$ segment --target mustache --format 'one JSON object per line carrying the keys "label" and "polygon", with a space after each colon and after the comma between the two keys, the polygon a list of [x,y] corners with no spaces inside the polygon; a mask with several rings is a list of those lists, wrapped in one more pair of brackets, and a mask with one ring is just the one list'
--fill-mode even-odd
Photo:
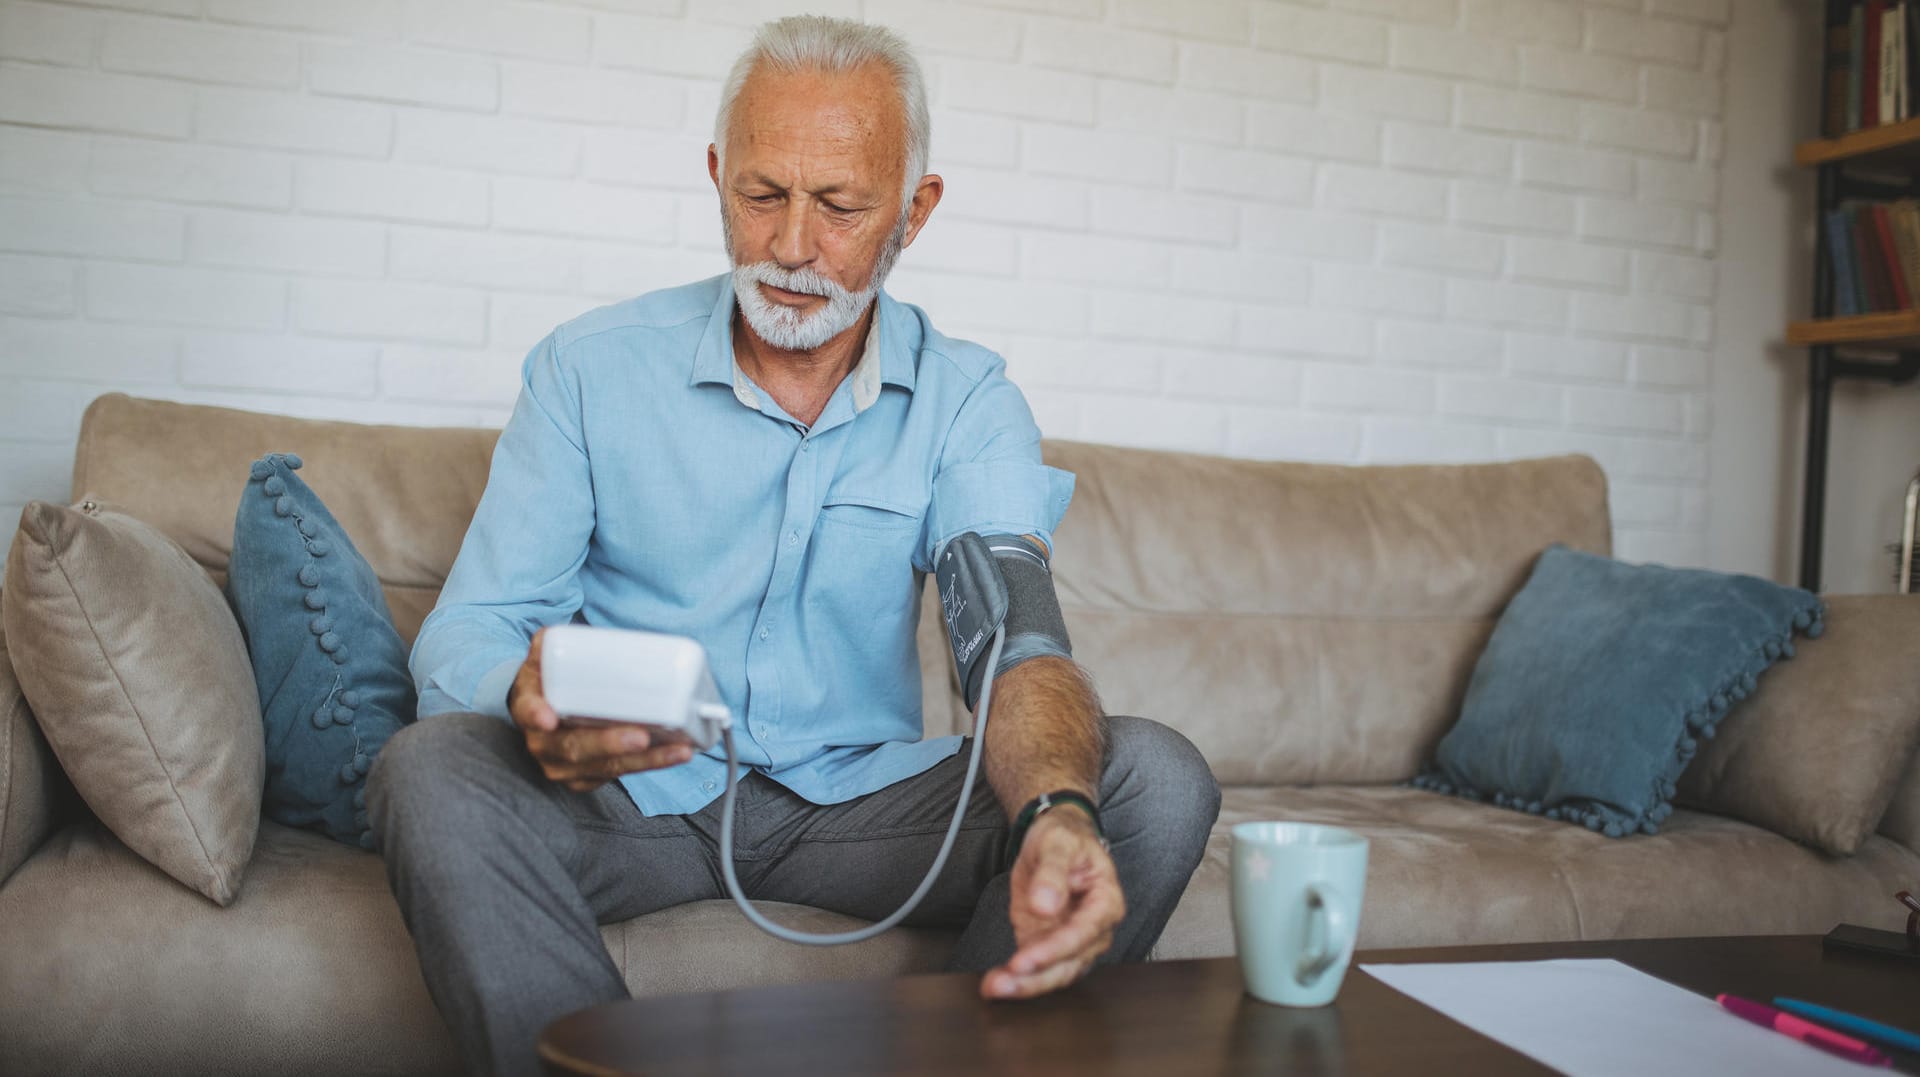
{"label": "mustache", "polygon": [[771,260],[737,267],[747,276],[754,281],[799,294],[813,295],[830,299],[851,293],[815,270],[808,267],[788,269]]}

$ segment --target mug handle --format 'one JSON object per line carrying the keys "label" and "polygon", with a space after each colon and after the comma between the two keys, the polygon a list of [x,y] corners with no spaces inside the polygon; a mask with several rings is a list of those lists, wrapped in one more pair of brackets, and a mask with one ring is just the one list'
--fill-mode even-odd
{"label": "mug handle", "polygon": [[1299,959],[1295,973],[1296,983],[1303,987],[1308,986],[1336,964],[1343,965],[1350,961],[1357,940],[1352,929],[1351,918],[1344,910],[1339,891],[1324,882],[1312,882],[1305,888],[1309,910],[1307,930],[1311,935],[1312,913],[1316,910],[1323,914],[1327,922],[1326,947],[1318,952],[1304,955]]}

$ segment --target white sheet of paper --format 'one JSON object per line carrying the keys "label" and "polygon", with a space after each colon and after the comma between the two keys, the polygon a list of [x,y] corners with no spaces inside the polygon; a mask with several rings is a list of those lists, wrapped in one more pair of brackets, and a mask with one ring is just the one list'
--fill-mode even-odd
{"label": "white sheet of paper", "polygon": [[1572,1077],[1645,1077],[1649,1074],[1829,1075],[1859,1077],[1886,1071],[1845,1060],[1732,1015],[1711,1000],[1610,959],[1559,959],[1547,961],[1361,965],[1362,969],[1380,981],[1480,1033]]}

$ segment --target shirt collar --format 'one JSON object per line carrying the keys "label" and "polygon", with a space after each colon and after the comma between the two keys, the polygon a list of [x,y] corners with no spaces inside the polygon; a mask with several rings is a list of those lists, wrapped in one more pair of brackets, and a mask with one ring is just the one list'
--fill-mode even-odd
{"label": "shirt collar", "polygon": [[[876,311],[860,357],[849,377],[855,412],[863,411],[878,399],[882,384],[891,384],[911,392],[915,383],[913,358],[899,319],[899,305],[883,289],[876,298]],[[743,405],[756,408],[760,407],[752,385],[733,357],[731,324],[734,311],[734,294],[731,279],[723,276],[716,306],[696,351],[690,385],[713,384],[728,385]]]}
{"label": "shirt collar", "polygon": [[855,412],[863,411],[877,400],[881,387],[880,357],[884,326],[877,310],[865,341],[861,358],[851,372],[849,378]]}

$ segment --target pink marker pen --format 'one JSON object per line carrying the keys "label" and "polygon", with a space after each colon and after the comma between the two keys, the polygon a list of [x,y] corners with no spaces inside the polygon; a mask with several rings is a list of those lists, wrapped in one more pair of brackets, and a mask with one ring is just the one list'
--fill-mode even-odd
{"label": "pink marker pen", "polygon": [[1722,993],[1716,996],[1716,1000],[1724,1009],[1737,1016],[1843,1058],[1863,1064],[1884,1067],[1891,1066],[1891,1058],[1863,1041],[1830,1030],[1763,1003]]}

